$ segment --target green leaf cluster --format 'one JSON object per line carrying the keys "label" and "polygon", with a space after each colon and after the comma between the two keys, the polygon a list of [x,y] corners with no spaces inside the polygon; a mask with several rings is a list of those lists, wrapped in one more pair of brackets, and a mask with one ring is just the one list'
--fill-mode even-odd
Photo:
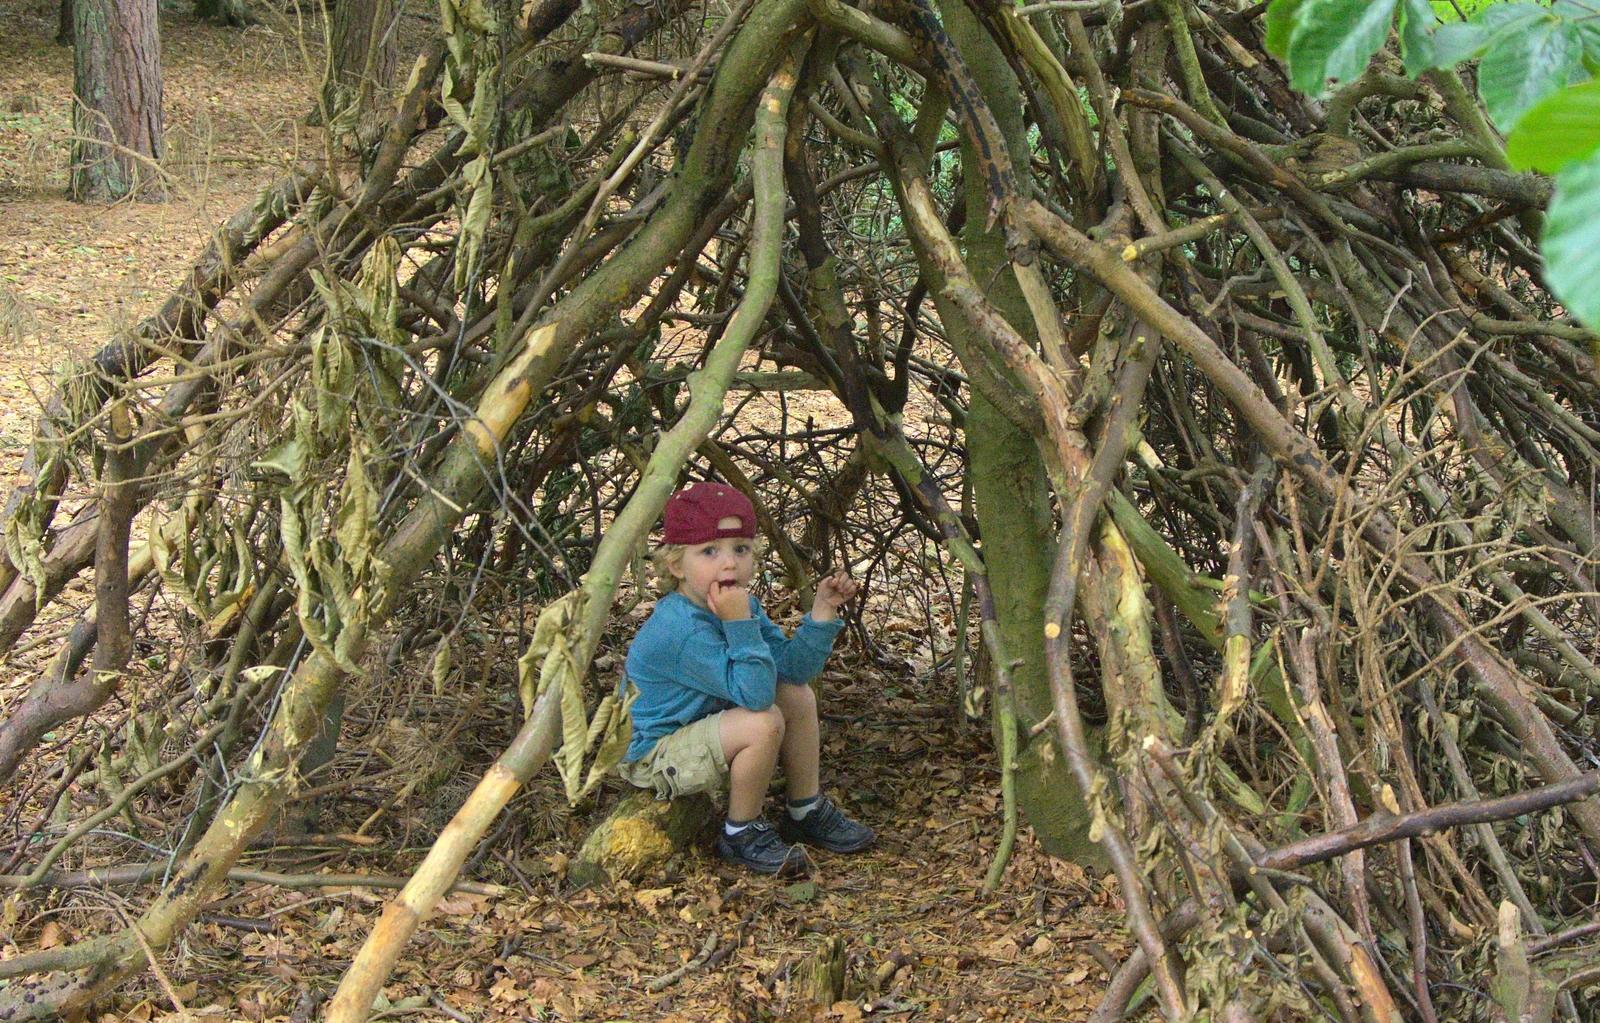
{"label": "green leaf cluster", "polygon": [[1475,4],[1470,20],[1441,23],[1431,3],[1416,0],[1275,0],[1265,16],[1268,48],[1287,61],[1294,87],[1315,95],[1327,95],[1330,82],[1347,83],[1360,75],[1395,27],[1408,74],[1415,76],[1431,68],[1451,69],[1464,62],[1477,59],[1478,94],[1494,126],[1507,135],[1506,156],[1514,167],[1554,174],[1557,180],[1541,241],[1546,283],[1573,315],[1590,324],[1600,319],[1600,204],[1600,80],[1600,13],[1581,0],[1556,0],[1548,5],[1527,0]]}
{"label": "green leaf cluster", "polygon": [[1433,57],[1433,31],[1439,21],[1430,2],[1422,0],[1275,0],[1265,16],[1268,49],[1288,61],[1293,87],[1315,95],[1327,95],[1329,82],[1348,83],[1364,73],[1372,56],[1384,45],[1398,16],[1402,56],[1412,76],[1431,65]]}

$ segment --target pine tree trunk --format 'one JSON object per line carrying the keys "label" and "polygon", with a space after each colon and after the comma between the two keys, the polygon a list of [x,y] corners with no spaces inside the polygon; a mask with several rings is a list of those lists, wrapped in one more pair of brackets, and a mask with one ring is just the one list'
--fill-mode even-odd
{"label": "pine tree trunk", "polygon": [[361,102],[363,115],[379,106],[384,93],[392,85],[397,49],[394,0],[340,0],[331,12],[329,62],[321,98],[320,119],[329,122],[353,102]]}
{"label": "pine tree trunk", "polygon": [[162,81],[156,0],[78,0],[74,5],[74,136],[71,194],[80,201],[111,201],[136,193],[145,198],[158,197],[158,163],[163,152]]}

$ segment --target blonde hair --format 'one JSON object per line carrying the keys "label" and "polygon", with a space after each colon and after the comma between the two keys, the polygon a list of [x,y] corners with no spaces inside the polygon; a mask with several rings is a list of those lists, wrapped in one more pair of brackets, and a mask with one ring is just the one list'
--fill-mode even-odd
{"label": "blonde hair", "polygon": [[650,555],[651,571],[656,588],[663,596],[676,590],[679,580],[672,570],[675,565],[679,565],[688,546],[680,544],[673,545],[663,544],[655,549]]}
{"label": "blonde hair", "polygon": [[[684,554],[691,545],[677,544],[663,544],[656,547],[650,554],[650,566],[654,584],[662,596],[676,591],[679,580],[672,570],[674,566],[680,566]],[[765,537],[758,534],[751,540],[753,557],[758,563],[766,551]]]}

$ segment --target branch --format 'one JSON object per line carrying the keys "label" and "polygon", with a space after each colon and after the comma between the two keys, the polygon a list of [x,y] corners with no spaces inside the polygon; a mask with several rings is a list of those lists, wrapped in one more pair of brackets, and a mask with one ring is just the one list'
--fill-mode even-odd
{"label": "branch", "polygon": [[[797,81],[792,59],[776,72],[757,104],[755,146],[751,161],[756,195],[748,286],[743,301],[701,371],[690,376],[691,404],[679,422],[659,441],[634,495],[607,531],[585,579],[579,635],[569,638],[574,672],[584,675],[615,595],[620,567],[632,554],[660,512],[684,462],[720,418],[725,395],[743,354],[759,329],[773,301],[779,276],[785,205],[782,172],[782,143],[787,101]],[[551,683],[537,698],[522,729],[448,824],[398,898],[389,905],[341,981],[328,1010],[328,1023],[362,1023],[408,941],[456,876],[470,851],[511,798],[553,754],[560,731],[563,686]]]}
{"label": "branch", "polygon": [[[62,888],[132,886],[161,879],[170,862],[163,859],[141,864],[130,864],[73,871],[49,871],[32,885],[28,884],[30,875],[0,875],[0,887],[20,888],[33,887]],[[234,882],[263,884],[290,889],[341,887],[358,887],[380,889],[402,889],[407,882],[406,878],[355,873],[335,874],[310,873],[288,874],[239,868],[227,871],[227,879]],[[505,892],[504,886],[457,880],[449,890],[496,897]],[[0,965],[0,976],[5,976],[4,970],[13,960]]]}
{"label": "branch", "polygon": [[1352,827],[1310,838],[1273,850],[1260,859],[1259,866],[1279,870],[1292,870],[1310,864],[1324,861],[1373,845],[1429,835],[1444,829],[1509,819],[1585,799],[1600,791],[1600,773],[1590,773],[1567,781],[1500,798],[1451,803],[1404,815],[1376,814]]}
{"label": "branch", "polygon": [[1437,162],[1420,162],[1404,166],[1384,168],[1369,175],[1375,178],[1440,192],[1462,192],[1480,195],[1539,209],[1547,207],[1554,189],[1552,179],[1531,173],[1513,174],[1495,169]]}
{"label": "branch", "polygon": [[646,990],[653,993],[661,991],[680,980],[689,973],[699,968],[709,959],[716,948],[719,938],[715,931],[710,931],[707,935],[698,954],[678,968],[668,973],[653,979],[645,985]]}
{"label": "branch", "polygon": [[839,0],[808,0],[808,8],[813,16],[824,25],[853,39],[926,76],[928,72],[927,65],[918,54],[911,38],[906,32],[865,12],[847,5]]}

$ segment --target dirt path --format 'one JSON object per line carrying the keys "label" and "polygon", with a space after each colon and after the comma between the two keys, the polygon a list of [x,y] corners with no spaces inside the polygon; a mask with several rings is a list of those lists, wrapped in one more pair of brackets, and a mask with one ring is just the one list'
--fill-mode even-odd
{"label": "dirt path", "polygon": [[213,225],[252,198],[259,187],[292,159],[319,144],[320,135],[298,123],[318,80],[321,48],[316,24],[299,28],[282,20],[241,30],[219,28],[176,14],[162,20],[167,159],[170,202],[78,205],[66,198],[72,81],[72,51],[55,45],[56,4],[5,0],[0,9],[0,213],[0,436],[0,470],[9,473],[17,465],[32,413],[47,392],[54,368],[74,353],[90,353],[151,310],[202,248]]}

